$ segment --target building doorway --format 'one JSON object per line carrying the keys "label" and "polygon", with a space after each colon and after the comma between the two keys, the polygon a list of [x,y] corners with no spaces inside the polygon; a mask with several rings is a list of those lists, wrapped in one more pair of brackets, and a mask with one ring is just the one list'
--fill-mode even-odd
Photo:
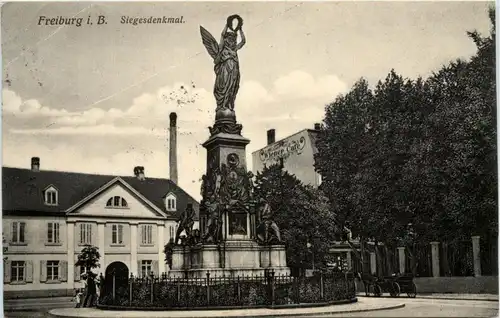
{"label": "building doorway", "polygon": [[113,283],[113,276],[114,278],[115,289],[117,290],[120,288],[127,287],[128,283],[129,271],[127,266],[123,262],[117,261],[109,264],[106,269],[105,274],[105,287],[112,287]]}

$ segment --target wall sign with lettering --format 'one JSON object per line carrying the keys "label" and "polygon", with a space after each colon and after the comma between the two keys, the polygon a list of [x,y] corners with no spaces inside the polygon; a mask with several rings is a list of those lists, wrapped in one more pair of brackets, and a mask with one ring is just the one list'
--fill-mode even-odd
{"label": "wall sign with lettering", "polygon": [[281,158],[286,158],[293,154],[299,155],[302,153],[306,143],[306,137],[302,136],[297,139],[285,140],[281,141],[274,145],[268,148],[261,150],[259,153],[260,160],[263,162],[270,161],[277,161]]}

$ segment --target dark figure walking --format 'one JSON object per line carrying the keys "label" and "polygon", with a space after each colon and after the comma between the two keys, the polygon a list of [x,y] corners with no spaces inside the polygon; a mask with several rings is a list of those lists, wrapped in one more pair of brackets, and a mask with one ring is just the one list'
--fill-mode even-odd
{"label": "dark figure walking", "polygon": [[87,278],[87,293],[85,299],[83,308],[84,307],[91,307],[94,305],[96,298],[96,294],[97,292],[93,274],[91,273],[90,272]]}

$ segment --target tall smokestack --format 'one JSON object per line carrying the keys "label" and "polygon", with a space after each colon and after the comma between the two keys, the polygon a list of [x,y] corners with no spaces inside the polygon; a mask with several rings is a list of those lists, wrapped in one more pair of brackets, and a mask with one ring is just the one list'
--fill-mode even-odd
{"label": "tall smokestack", "polygon": [[275,142],[275,129],[271,129],[267,131],[267,144],[269,145]]}
{"label": "tall smokestack", "polygon": [[175,112],[171,112],[169,118],[170,116],[170,143],[169,156],[170,170],[169,174],[170,176],[170,180],[177,184],[178,184],[178,180],[177,157],[177,132],[176,123],[177,115]]}

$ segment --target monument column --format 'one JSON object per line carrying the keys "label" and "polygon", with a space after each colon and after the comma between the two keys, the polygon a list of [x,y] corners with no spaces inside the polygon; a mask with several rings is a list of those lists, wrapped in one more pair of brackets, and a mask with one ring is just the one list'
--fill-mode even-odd
{"label": "monument column", "polygon": [[439,249],[439,242],[431,242],[431,247],[432,267],[432,276],[435,277],[439,277],[440,275],[440,268]]}
{"label": "monument column", "polygon": [[480,236],[472,236],[473,257],[474,275],[476,277],[480,277],[481,275],[481,268],[480,247]]}
{"label": "monument column", "polygon": [[405,251],[405,247],[397,247],[398,253],[399,266],[399,270],[400,274],[404,274],[406,270],[405,268],[406,262]]}

